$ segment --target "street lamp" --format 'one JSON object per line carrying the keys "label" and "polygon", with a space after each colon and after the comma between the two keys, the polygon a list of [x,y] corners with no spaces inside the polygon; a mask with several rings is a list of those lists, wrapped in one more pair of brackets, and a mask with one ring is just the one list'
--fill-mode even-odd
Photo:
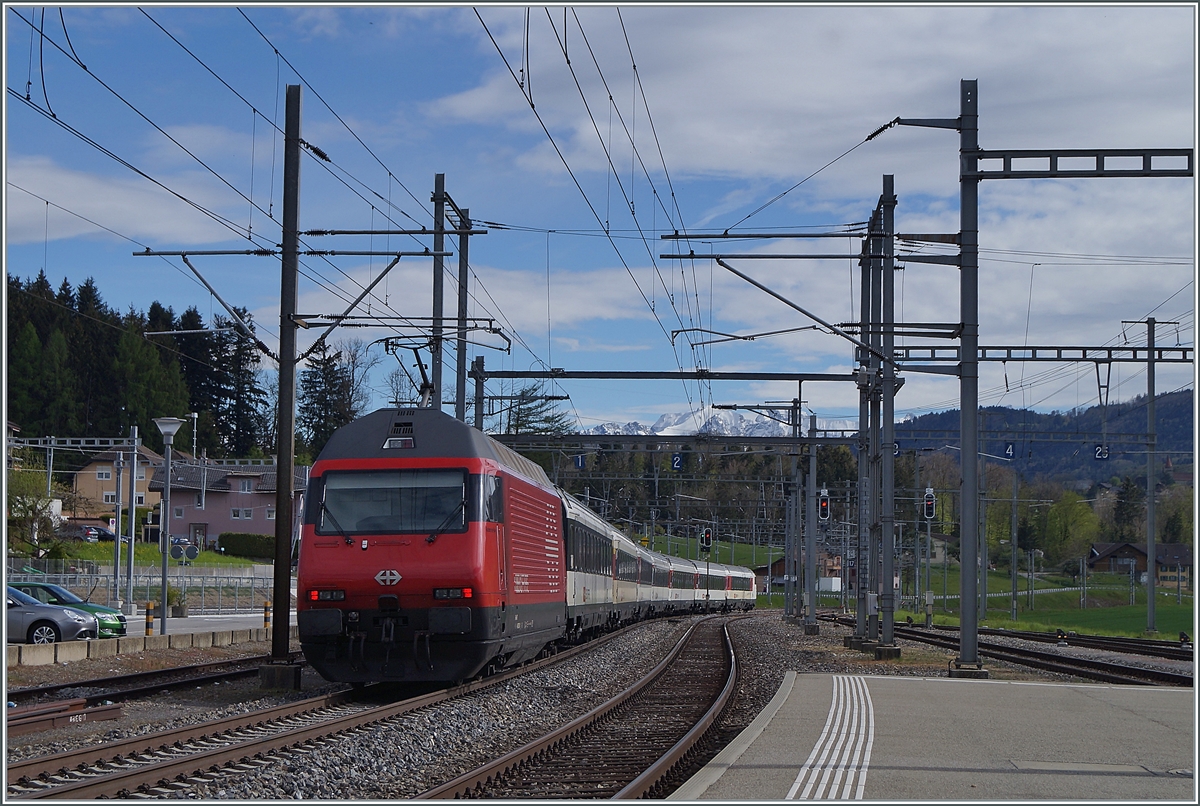
{"label": "street lamp", "polygon": [[170,548],[169,527],[171,515],[171,467],[173,438],[185,421],[175,417],[163,417],[153,419],[164,438],[165,479],[162,512],[160,523],[160,550],[162,554],[160,604],[160,634],[166,635],[166,618],[168,583],[168,553]]}

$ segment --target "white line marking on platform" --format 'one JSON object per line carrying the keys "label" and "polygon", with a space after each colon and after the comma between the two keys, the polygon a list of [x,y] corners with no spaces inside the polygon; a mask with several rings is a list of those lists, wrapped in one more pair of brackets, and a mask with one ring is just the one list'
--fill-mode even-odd
{"label": "white line marking on platform", "polygon": [[860,676],[835,675],[833,697],[828,715],[822,732],[788,792],[787,799],[862,799],[874,738],[874,720],[873,705],[865,679]]}

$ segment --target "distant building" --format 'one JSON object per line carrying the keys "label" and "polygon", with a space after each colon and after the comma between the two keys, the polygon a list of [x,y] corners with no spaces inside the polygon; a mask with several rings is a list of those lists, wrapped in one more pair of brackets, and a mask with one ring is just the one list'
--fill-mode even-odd
{"label": "distant building", "polygon": [[[765,591],[769,577],[772,591],[782,591],[785,579],[785,558],[780,557],[769,566],[763,566],[753,569],[759,591]],[[831,552],[818,545],[816,553],[817,578],[841,578],[842,572],[842,558],[840,554]]]}
{"label": "distant building", "polygon": [[[275,535],[277,468],[271,460],[206,460],[173,465],[171,480],[171,513],[161,513],[170,524],[169,533],[173,536],[185,537],[192,544],[205,549],[216,548],[219,535],[224,532]],[[293,522],[297,523],[308,478],[308,466],[296,466],[294,470]],[[164,481],[163,469],[155,469],[149,488],[161,497]]]}
{"label": "distant building", "polygon": [[[117,474],[116,463],[119,457],[122,462],[120,499],[124,507],[129,506],[129,482],[133,459],[132,450],[119,450],[113,449],[96,454],[76,473],[73,487],[76,498],[86,501],[87,512],[76,510],[72,515],[72,521],[97,525],[107,525],[107,519],[112,516],[117,498]],[[161,466],[164,457],[143,446],[138,446],[135,494],[135,507],[152,507],[157,505],[160,495],[149,490],[147,468],[153,465]]]}
{"label": "distant building", "polygon": [[[1147,552],[1145,543],[1097,543],[1092,545],[1086,562],[1091,572],[1129,574],[1132,565],[1133,572],[1139,581],[1145,582],[1147,570]],[[1190,590],[1192,575],[1192,547],[1187,544],[1156,543],[1156,586],[1181,586]]]}
{"label": "distant building", "polygon": [[1174,483],[1192,487],[1194,483],[1193,470],[1191,466],[1181,469],[1174,468],[1170,455],[1164,458],[1163,472],[1168,474]]}

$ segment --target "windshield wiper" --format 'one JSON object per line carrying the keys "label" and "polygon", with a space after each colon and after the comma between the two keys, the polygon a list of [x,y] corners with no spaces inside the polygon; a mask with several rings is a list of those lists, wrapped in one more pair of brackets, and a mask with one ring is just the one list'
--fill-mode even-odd
{"label": "windshield wiper", "polygon": [[426,539],[426,542],[432,544],[436,539],[438,534],[448,527],[452,519],[462,511],[465,503],[465,497],[457,505],[447,516],[439,526],[432,531]]}
{"label": "windshield wiper", "polygon": [[320,505],[320,510],[322,514],[327,514],[330,520],[344,540],[347,545],[352,544],[353,540],[346,531],[342,528],[330,509],[327,506],[323,499]]}

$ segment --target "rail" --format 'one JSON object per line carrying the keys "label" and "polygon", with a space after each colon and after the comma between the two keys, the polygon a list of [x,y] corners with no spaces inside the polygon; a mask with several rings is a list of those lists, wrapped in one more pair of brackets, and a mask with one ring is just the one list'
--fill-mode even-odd
{"label": "rail", "polygon": [[[721,624],[729,670],[719,694],[701,692],[702,685],[714,683],[707,675],[683,672],[664,687],[661,682],[681,665],[681,656],[700,630],[707,630],[703,620],[690,628],[656,667],[620,694],[573,721],[504,756],[419,795],[416,799],[438,799],[499,796],[513,797],[514,788],[526,783],[537,791],[519,797],[610,797],[629,798],[651,796],[709,729],[732,695],[737,677],[735,657],[725,623]],[[561,758],[566,769],[580,770],[576,757],[582,754],[603,769],[604,783],[587,780],[568,774],[556,778],[553,765]],[[688,705],[710,703],[702,714],[668,719],[662,709],[685,700]],[[638,720],[637,709],[626,709],[640,694],[654,703],[655,717],[650,723]],[[663,754],[661,737],[673,729],[683,734]],[[632,717],[633,729],[621,733],[621,726],[626,717]],[[656,731],[672,723],[677,723],[664,734]],[[606,753],[620,757],[611,763],[604,757]],[[680,683],[680,676],[689,683],[686,693]],[[678,725],[682,718],[691,729]]]}
{"label": "rail", "polygon": [[[54,798],[90,799],[118,797],[154,791],[160,782],[212,773],[249,757],[285,750],[494,686],[597,647],[627,632],[619,629],[593,641],[564,650],[511,671],[382,706],[359,708],[355,691],[346,691],[209,722],[14,762],[7,765],[7,800]],[[213,739],[218,735],[227,744],[213,748]],[[289,720],[302,715],[305,723],[297,726]],[[265,725],[274,725],[269,735],[263,735]]]}

